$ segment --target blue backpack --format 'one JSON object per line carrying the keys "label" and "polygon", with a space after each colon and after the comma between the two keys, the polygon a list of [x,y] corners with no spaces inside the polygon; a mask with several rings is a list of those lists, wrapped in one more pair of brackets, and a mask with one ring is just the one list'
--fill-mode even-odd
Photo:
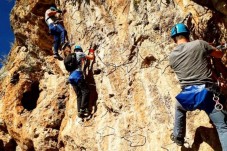
{"label": "blue backpack", "polygon": [[176,98],[180,104],[181,104],[184,109],[191,111],[197,109],[198,109],[199,105],[206,99],[208,92],[208,91],[205,87],[205,85],[191,85],[193,86],[188,86],[183,89],[184,90],[180,92],[176,97]]}

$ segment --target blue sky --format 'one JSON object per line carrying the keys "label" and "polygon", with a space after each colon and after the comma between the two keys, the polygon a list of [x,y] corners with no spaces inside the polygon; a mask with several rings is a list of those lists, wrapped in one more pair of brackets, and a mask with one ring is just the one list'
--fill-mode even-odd
{"label": "blue sky", "polygon": [[[9,54],[10,48],[10,43],[13,43],[14,41],[14,35],[11,29],[10,24],[9,18],[10,12],[13,6],[14,6],[15,0],[0,0],[0,16],[1,20],[0,25],[0,56]],[[1,68],[1,64],[0,66]]]}

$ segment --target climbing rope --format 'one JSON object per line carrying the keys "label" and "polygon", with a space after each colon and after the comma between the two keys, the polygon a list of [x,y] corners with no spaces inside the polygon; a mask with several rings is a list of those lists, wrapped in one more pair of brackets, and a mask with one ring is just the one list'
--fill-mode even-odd
{"label": "climbing rope", "polygon": [[[104,137],[112,136],[117,137],[121,139],[123,139],[128,142],[129,142],[129,146],[132,147],[137,147],[144,146],[146,143],[147,137],[141,134],[133,134],[134,133],[138,131],[140,130],[138,130],[132,132],[130,131],[123,136],[118,136],[116,133],[116,129],[114,127],[108,126],[106,126],[101,129],[95,132],[100,136],[100,140],[99,143],[101,143],[102,142]],[[142,140],[141,143],[136,142],[136,140],[130,138],[141,138],[138,140]],[[146,128],[146,127],[142,128],[139,129],[142,130]],[[108,131],[108,133],[104,133],[106,132]],[[132,133],[133,135],[131,135]]]}
{"label": "climbing rope", "polygon": [[[127,74],[131,72],[133,68],[137,65],[138,61],[138,57],[142,57],[140,58],[143,59],[144,61],[144,59],[139,52],[139,48],[151,48],[154,46],[142,46],[134,45],[134,44],[129,46],[134,47],[134,49],[138,48],[137,49],[135,52],[136,55],[132,57],[136,59],[131,60],[127,60],[122,63],[123,64],[118,64],[118,65],[114,63],[107,63],[102,60],[98,53],[96,53],[96,55],[101,62],[107,67],[111,67],[110,66],[114,68],[114,69],[107,74],[107,76],[111,74],[115,71],[118,70],[116,69],[120,67],[124,70],[122,67],[123,66],[128,65],[134,62],[135,61],[136,61],[135,65],[129,69],[128,68],[127,66]],[[160,60],[158,60],[157,64],[158,62],[158,64],[165,60],[167,60],[165,59],[169,56],[167,55],[166,55]],[[161,42],[157,44],[158,43],[155,43],[159,46],[164,44],[165,43],[169,43],[169,41],[165,42]],[[103,46],[99,46],[99,48],[106,48]],[[127,49],[125,50],[121,50],[121,52],[125,52]]]}
{"label": "climbing rope", "polygon": [[143,143],[139,144],[135,144],[133,141],[128,138],[124,137],[122,137],[123,139],[129,142],[129,146],[132,147],[137,147],[144,146],[146,143],[146,137],[140,134],[136,134],[138,135],[129,136],[131,137],[136,136],[136,138],[140,137],[143,138]]}
{"label": "climbing rope", "polygon": [[189,14],[187,14],[183,20],[180,22],[183,23],[187,20],[192,17],[192,13],[190,11]]}

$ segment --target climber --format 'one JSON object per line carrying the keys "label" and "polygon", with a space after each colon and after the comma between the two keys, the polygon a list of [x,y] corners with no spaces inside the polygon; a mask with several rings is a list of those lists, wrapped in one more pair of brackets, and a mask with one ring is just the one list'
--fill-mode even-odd
{"label": "climber", "polygon": [[212,56],[216,58],[222,58],[223,53],[216,48],[209,45],[206,41],[200,40],[190,41],[189,38],[190,32],[186,25],[180,23],[173,26],[171,30],[171,37],[177,45],[175,49],[171,53],[169,58],[169,62],[171,67],[176,74],[180,83],[182,90],[176,97],[175,116],[175,120],[173,133],[171,136],[171,138],[177,145],[182,146],[184,145],[184,139],[186,131],[186,112],[191,111],[197,109],[204,110],[211,120],[215,126],[217,130],[223,151],[227,151],[227,125],[226,121],[227,113],[226,109],[222,107],[226,100],[223,95],[218,92],[219,87],[216,86],[216,82],[212,78],[212,72],[210,68],[208,68],[208,62],[206,58],[208,55]]}
{"label": "climber", "polygon": [[65,67],[66,69],[70,74],[70,75],[68,79],[69,83],[73,86],[73,88],[77,95],[77,101],[78,117],[82,117],[81,118],[89,116],[91,112],[90,113],[89,106],[89,90],[87,82],[85,80],[82,69],[82,65],[84,64],[85,59],[93,60],[94,58],[94,49],[89,49],[89,54],[87,55],[84,53],[81,47],[77,45],[74,49],[74,53],[71,52],[71,47],[68,42],[63,48],[64,62]]}
{"label": "climber", "polygon": [[14,72],[10,80],[10,83],[15,84],[19,81],[19,77],[20,75],[18,71],[14,71]]}
{"label": "climber", "polygon": [[67,43],[65,42],[67,33],[63,26],[60,23],[61,21],[58,16],[59,16],[60,12],[61,14],[62,12],[61,10],[56,8],[56,5],[52,5],[49,9],[46,10],[45,15],[45,20],[49,28],[50,33],[54,36],[54,46],[53,44],[54,50],[54,58],[61,60],[62,60],[62,58],[59,54],[58,51],[59,47],[62,47]]}

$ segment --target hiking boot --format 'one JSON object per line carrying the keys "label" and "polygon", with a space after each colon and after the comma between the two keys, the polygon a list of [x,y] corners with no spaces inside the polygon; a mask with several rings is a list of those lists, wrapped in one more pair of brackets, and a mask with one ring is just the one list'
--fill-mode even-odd
{"label": "hiking boot", "polygon": [[54,58],[55,58],[59,60],[63,60],[63,58],[58,54],[54,54]]}
{"label": "hiking boot", "polygon": [[86,109],[80,109],[80,114],[86,117],[90,115],[90,110],[89,112],[88,108],[84,108]]}
{"label": "hiking boot", "polygon": [[184,138],[176,137],[173,135],[173,132],[170,137],[172,141],[178,145],[179,146],[183,146],[185,141],[184,142]]}
{"label": "hiking boot", "polygon": [[78,111],[78,116],[79,118],[83,118],[83,115],[79,112]]}

